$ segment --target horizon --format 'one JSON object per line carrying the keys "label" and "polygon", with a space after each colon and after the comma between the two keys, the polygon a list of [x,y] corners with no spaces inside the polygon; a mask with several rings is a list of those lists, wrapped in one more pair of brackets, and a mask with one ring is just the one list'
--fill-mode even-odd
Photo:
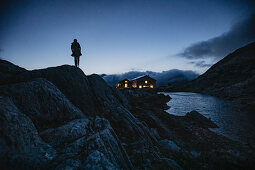
{"label": "horizon", "polygon": [[66,64],[73,65],[74,63],[70,47],[72,41],[76,37],[81,45],[83,55],[80,58],[80,68],[87,74],[121,74],[133,71],[138,71],[143,72],[147,71],[160,72],[176,69],[181,70],[189,70],[201,74],[211,66],[231,52],[251,42],[255,41],[255,31],[254,2],[249,0],[240,2],[238,1],[205,1],[195,0],[188,3],[180,1],[92,1],[51,1],[51,2],[27,0],[21,2],[15,0],[13,1],[3,1],[1,6],[0,37],[0,58],[4,59],[29,70],[56,66]]}

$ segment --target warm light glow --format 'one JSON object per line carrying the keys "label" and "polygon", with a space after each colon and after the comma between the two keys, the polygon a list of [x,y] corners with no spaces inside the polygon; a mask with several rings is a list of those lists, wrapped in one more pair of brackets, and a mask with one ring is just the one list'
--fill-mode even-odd
{"label": "warm light glow", "polygon": [[129,82],[127,81],[126,79],[125,83]]}
{"label": "warm light glow", "polygon": [[132,85],[133,88],[137,88],[137,85],[135,84]]}
{"label": "warm light glow", "polygon": [[139,85],[139,88],[142,88],[142,85]]}
{"label": "warm light glow", "polygon": [[120,84],[119,82],[116,87],[117,89],[120,85]]}
{"label": "warm light glow", "polygon": [[154,88],[154,86],[152,85],[150,85],[150,88]]}
{"label": "warm light glow", "polygon": [[127,82],[126,84],[125,82],[125,88],[129,87],[128,86]]}
{"label": "warm light glow", "polygon": [[149,81],[145,81],[146,85],[148,82]]}

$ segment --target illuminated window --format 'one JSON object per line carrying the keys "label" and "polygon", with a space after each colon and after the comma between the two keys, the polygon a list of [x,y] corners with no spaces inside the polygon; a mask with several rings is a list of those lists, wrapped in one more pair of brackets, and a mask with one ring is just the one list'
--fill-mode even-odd
{"label": "illuminated window", "polygon": [[142,88],[142,85],[139,85],[139,88]]}
{"label": "illuminated window", "polygon": [[137,85],[135,84],[132,85],[133,88],[137,88]]}
{"label": "illuminated window", "polygon": [[145,81],[146,85],[148,82],[149,81]]}
{"label": "illuminated window", "polygon": [[150,84],[150,88],[153,88],[155,86],[151,85]]}
{"label": "illuminated window", "polygon": [[127,81],[126,79],[125,83],[129,82]]}
{"label": "illuminated window", "polygon": [[125,82],[125,88],[129,87],[128,86],[127,82],[126,84]]}

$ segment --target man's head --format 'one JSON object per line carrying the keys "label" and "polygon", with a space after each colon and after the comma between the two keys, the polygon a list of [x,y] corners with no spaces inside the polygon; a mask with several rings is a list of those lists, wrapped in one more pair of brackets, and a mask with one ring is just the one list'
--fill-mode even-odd
{"label": "man's head", "polygon": [[72,40],[75,42],[77,42],[77,39]]}

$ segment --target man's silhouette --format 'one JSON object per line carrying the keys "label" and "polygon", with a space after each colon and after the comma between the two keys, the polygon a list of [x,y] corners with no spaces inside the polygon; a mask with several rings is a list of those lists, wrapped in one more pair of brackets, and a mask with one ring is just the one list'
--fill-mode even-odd
{"label": "man's silhouette", "polygon": [[72,55],[70,55],[74,57],[75,65],[77,67],[79,67],[79,58],[82,54],[81,53],[81,49],[80,45],[77,41],[77,39],[74,39],[74,40],[71,45]]}

